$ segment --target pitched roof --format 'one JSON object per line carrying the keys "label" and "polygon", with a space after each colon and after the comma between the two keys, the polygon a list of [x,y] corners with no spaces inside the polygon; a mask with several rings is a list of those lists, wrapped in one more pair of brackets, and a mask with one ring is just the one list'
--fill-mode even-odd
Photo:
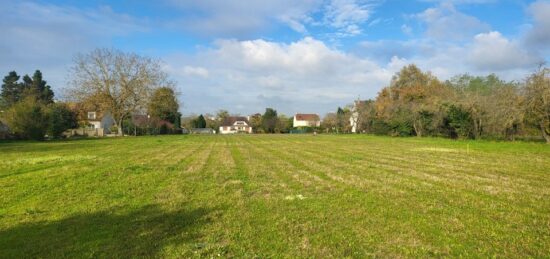
{"label": "pitched roof", "polygon": [[316,114],[296,114],[295,117],[296,120],[303,121],[320,121],[320,119],[318,115]]}
{"label": "pitched roof", "polygon": [[249,123],[246,117],[240,116],[228,116],[230,117],[226,117],[222,123],[221,126],[233,126],[236,121],[243,121],[248,124],[250,124]]}

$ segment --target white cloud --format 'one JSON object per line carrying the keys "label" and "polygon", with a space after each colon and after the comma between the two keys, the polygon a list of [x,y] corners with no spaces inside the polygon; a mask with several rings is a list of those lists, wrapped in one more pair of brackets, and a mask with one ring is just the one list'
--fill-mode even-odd
{"label": "white cloud", "polygon": [[421,13],[414,16],[419,19],[427,26],[426,31],[426,36],[439,40],[466,40],[479,33],[490,31],[490,27],[488,24],[481,22],[478,18],[459,12],[451,2],[445,2],[436,7],[427,9]]}
{"label": "white cloud", "polygon": [[540,1],[540,0],[531,4],[528,9],[528,13],[533,17],[534,22],[533,26],[526,36],[527,43],[532,46],[536,48],[541,48],[546,51],[550,50],[550,1]]}
{"label": "white cloud", "polygon": [[[363,97],[373,97],[390,80],[392,75],[399,69],[396,64],[403,60],[396,58],[386,65],[381,66],[368,59],[359,57],[330,47],[315,38],[307,37],[301,40],[287,44],[263,40],[240,41],[234,40],[221,40],[216,42],[214,47],[199,53],[193,57],[182,58],[175,56],[165,58],[172,67],[202,67],[208,70],[210,76],[202,80],[180,76],[177,80],[184,86],[192,86],[181,91],[188,96],[182,100],[189,107],[193,107],[193,111],[206,112],[221,108],[225,108],[244,114],[263,111],[265,107],[273,105],[281,112],[288,114],[307,111],[324,113],[330,111],[335,107],[347,104],[359,95]],[[216,107],[212,107],[211,103],[216,103]]]}
{"label": "white cloud", "polygon": [[183,74],[187,76],[197,76],[205,78],[207,78],[209,74],[208,70],[202,67],[184,66],[182,70]]}
{"label": "white cloud", "polygon": [[211,0],[203,0],[199,1],[189,0],[165,0],[170,4],[180,9],[182,13],[182,17],[172,22],[172,26],[188,31],[205,35],[214,35],[217,37],[248,37],[273,26],[274,22],[281,22],[300,32],[307,32],[304,23],[309,21],[309,13],[317,9],[321,4],[323,0],[267,0],[263,1],[239,0],[227,0],[223,1]]}
{"label": "white cloud", "polygon": [[335,30],[332,35],[345,36],[353,36],[361,33],[360,25],[368,21],[378,1],[368,0],[266,0],[262,1],[242,0],[227,0],[223,1],[211,0],[194,1],[190,0],[165,0],[170,4],[179,8],[182,12],[182,18],[170,22],[170,26],[205,35],[215,35],[216,37],[247,38],[274,27],[281,23],[300,33],[308,34],[308,27],[322,26],[328,29]]}
{"label": "white cloud", "polygon": [[371,17],[372,10],[375,6],[375,2],[371,1],[343,0],[333,0],[325,7],[324,22],[329,25],[340,30],[340,31],[349,35],[356,35],[361,33],[358,25],[366,22]]}
{"label": "white cloud", "polygon": [[475,36],[473,44],[469,56],[469,60],[476,68],[488,71],[503,70],[515,68],[531,67],[542,61],[541,59],[533,55],[516,43],[511,41],[504,37],[498,32],[494,31],[492,32],[479,34]]}

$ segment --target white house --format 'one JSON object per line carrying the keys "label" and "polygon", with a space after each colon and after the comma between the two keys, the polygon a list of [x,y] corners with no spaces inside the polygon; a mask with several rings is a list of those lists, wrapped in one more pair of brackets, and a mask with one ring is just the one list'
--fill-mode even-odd
{"label": "white house", "polygon": [[320,127],[321,122],[320,117],[316,114],[296,114],[293,119],[293,127]]}
{"label": "white house", "polygon": [[357,132],[359,116],[359,112],[357,110],[358,102],[360,101],[356,101],[351,111],[351,114],[349,119],[352,133],[356,133]]}
{"label": "white house", "polygon": [[236,116],[229,116],[231,117],[226,117],[222,123],[219,129],[219,133],[222,134],[248,133],[252,133],[252,128],[249,123],[248,119],[246,117]]}
{"label": "white house", "polygon": [[94,111],[88,111],[87,114],[88,129],[91,130],[98,130],[102,131],[103,134],[111,134],[110,129],[115,123],[113,118],[110,113],[102,113]]}

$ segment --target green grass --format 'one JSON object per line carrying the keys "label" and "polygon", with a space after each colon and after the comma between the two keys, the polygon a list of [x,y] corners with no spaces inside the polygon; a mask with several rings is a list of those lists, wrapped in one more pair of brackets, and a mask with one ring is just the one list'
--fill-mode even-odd
{"label": "green grass", "polygon": [[550,146],[537,143],[478,142],[423,138],[396,138],[365,136],[251,135],[247,136],[179,136],[100,139],[38,143],[30,142],[0,142],[0,257],[17,258],[25,257],[68,258],[95,257],[353,257],[434,257],[447,256],[478,257],[550,257]]}

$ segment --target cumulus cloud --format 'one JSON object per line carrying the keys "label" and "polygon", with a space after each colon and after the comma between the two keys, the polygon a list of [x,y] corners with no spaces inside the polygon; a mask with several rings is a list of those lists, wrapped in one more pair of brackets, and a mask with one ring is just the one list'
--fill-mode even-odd
{"label": "cumulus cloud", "polygon": [[187,76],[197,76],[205,78],[208,77],[209,73],[208,70],[202,67],[184,66],[182,70],[183,74]]}
{"label": "cumulus cloud", "polygon": [[531,67],[542,61],[540,58],[530,53],[519,45],[518,43],[511,41],[506,38],[499,32],[494,31],[492,32],[479,34],[475,36],[474,41],[471,47],[471,51],[469,56],[469,60],[476,68],[488,71],[503,70],[514,68]]}
{"label": "cumulus cloud", "polygon": [[192,1],[194,0],[166,0],[168,4],[172,5],[181,10],[182,17],[171,21],[171,26],[196,33],[202,34],[207,36],[214,35],[217,37],[248,37],[257,33],[271,26],[275,22],[282,22],[287,24],[294,29],[301,32],[305,32],[305,28],[304,23],[309,21],[308,13],[316,9],[320,4],[322,0],[270,0],[262,1],[228,0],[224,1],[210,0]]}
{"label": "cumulus cloud", "polygon": [[362,33],[358,25],[366,22],[370,18],[372,11],[376,5],[376,2],[371,1],[351,0],[333,0],[325,6],[324,22],[327,24],[335,28],[348,35],[356,35]]}
{"label": "cumulus cloud", "polygon": [[532,17],[534,21],[531,30],[527,33],[526,37],[527,43],[533,47],[542,49],[546,51],[550,50],[550,1],[537,1],[529,5],[528,12]]}
{"label": "cumulus cloud", "polygon": [[437,40],[466,40],[479,33],[490,31],[490,27],[488,24],[484,23],[477,18],[463,13],[457,10],[451,2],[445,2],[436,7],[427,9],[421,13],[414,15],[426,25],[426,35]]}
{"label": "cumulus cloud", "polygon": [[[362,58],[330,47],[321,41],[308,37],[288,44],[263,40],[240,41],[236,40],[220,40],[210,49],[200,53],[194,57],[185,59],[185,64],[181,64],[183,59],[176,57],[165,57],[172,67],[194,66],[207,68],[211,76],[204,80],[191,79],[183,77],[177,78],[181,85],[192,85],[194,89],[190,91],[184,101],[196,111],[211,111],[216,110],[207,104],[214,102],[221,108],[227,108],[244,114],[261,111],[278,100],[286,100],[275,107],[281,112],[291,115],[296,112],[327,112],[338,106],[343,105],[360,96],[373,97],[390,79],[403,63],[402,59],[396,58],[381,67],[367,58]],[[212,96],[204,96],[205,92]]]}

